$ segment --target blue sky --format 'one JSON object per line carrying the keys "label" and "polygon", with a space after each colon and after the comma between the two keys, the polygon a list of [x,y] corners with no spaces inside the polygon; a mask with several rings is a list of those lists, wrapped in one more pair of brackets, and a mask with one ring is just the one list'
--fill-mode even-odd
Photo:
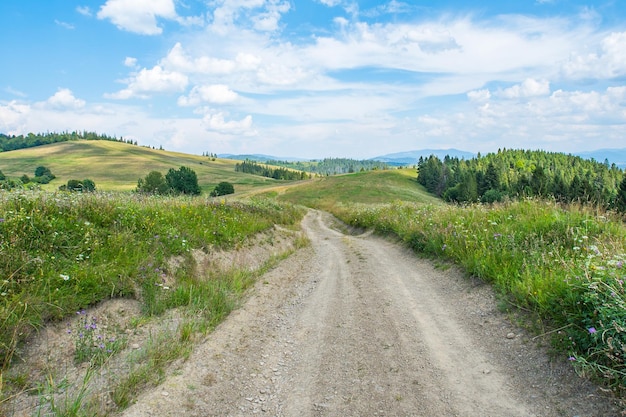
{"label": "blue sky", "polygon": [[469,2],[465,1],[233,0],[9,0],[0,2],[0,49],[4,61],[0,68],[0,132],[8,134],[71,130],[87,130],[135,139],[140,144],[191,153],[259,153],[310,158],[335,157],[369,158],[388,153],[428,148],[453,148],[484,153],[506,148],[541,149],[568,153],[605,148],[626,148],[626,5],[621,1],[542,0]]}

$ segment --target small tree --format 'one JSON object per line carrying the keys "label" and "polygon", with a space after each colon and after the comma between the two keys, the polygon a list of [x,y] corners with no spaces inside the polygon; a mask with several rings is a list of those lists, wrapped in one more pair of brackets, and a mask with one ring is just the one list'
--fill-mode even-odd
{"label": "small tree", "polygon": [[211,197],[223,196],[224,195],[233,194],[234,192],[234,186],[231,184],[227,182],[220,182],[214,189],[210,194]]}
{"label": "small tree", "polygon": [[198,195],[201,193],[201,189],[200,189],[195,171],[182,165],[178,170],[171,168],[165,176],[167,183],[174,192],[179,194]]}
{"label": "small tree", "polygon": [[616,202],[617,209],[621,212],[626,213],[626,175],[625,175],[619,186]]}
{"label": "small tree", "polygon": [[166,180],[164,176],[160,172],[156,171],[152,171],[143,179],[138,179],[137,192],[149,194],[160,194],[160,195],[169,193],[170,189]]}
{"label": "small tree", "polygon": [[95,182],[93,180],[89,179],[84,179],[82,182],[82,191],[85,192],[94,192],[96,188]]}
{"label": "small tree", "polygon": [[55,178],[56,178],[49,168],[42,166],[38,166],[35,170],[34,172],[35,176],[33,180],[34,181],[41,184],[47,184]]}

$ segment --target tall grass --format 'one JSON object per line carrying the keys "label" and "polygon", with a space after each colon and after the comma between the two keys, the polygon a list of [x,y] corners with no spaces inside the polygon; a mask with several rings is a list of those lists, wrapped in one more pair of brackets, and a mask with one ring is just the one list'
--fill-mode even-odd
{"label": "tall grass", "polygon": [[382,233],[395,234],[415,250],[429,256],[450,260],[463,267],[468,273],[491,283],[510,304],[534,312],[545,326],[542,333],[551,336],[557,351],[583,371],[602,378],[617,390],[626,392],[626,292],[623,285],[626,277],[626,227],[622,221],[588,208],[575,206],[566,209],[554,203],[530,200],[490,207],[484,206],[461,207],[399,203],[380,206],[346,206],[336,211],[337,215],[353,226],[373,228]]}
{"label": "tall grass", "polygon": [[[229,309],[228,293],[235,290],[221,281],[195,282],[193,276],[190,249],[228,248],[241,244],[246,238],[277,223],[291,224],[303,214],[290,206],[259,200],[244,204],[215,203],[201,199],[149,197],[129,194],[76,194],[33,192],[16,192],[0,194],[0,344],[0,370],[5,371],[19,350],[20,344],[47,322],[62,319],[103,300],[118,297],[133,297],[142,300],[144,313],[148,315],[161,314],[165,309],[185,304],[198,304],[205,313],[215,319]],[[182,256],[184,267],[173,269],[167,261],[175,256]],[[178,284],[171,289],[164,285],[165,276]]]}

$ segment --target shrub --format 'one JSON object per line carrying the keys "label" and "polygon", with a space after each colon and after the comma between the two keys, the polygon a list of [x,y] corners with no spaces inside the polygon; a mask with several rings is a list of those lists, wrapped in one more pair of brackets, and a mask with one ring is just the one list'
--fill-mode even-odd
{"label": "shrub", "polygon": [[156,171],[151,171],[145,178],[139,179],[136,191],[142,193],[149,194],[153,194],[164,195],[170,193],[170,188],[167,183],[165,178],[160,172]]}
{"label": "shrub", "polygon": [[235,193],[234,192],[234,187],[231,183],[225,182],[220,182],[210,194],[210,196],[214,197],[226,195]]}
{"label": "shrub", "polygon": [[166,181],[169,186],[176,194],[199,195],[201,192],[195,171],[182,165],[178,170],[171,168],[165,176]]}

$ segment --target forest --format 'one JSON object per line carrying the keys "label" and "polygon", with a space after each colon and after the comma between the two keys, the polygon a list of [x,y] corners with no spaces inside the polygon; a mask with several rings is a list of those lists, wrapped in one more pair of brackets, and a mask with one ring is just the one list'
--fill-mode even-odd
{"label": "forest", "polygon": [[626,212],[626,178],[624,172],[614,164],[610,165],[607,160],[602,163],[567,154],[542,151],[501,149],[496,152],[466,160],[446,156],[443,161],[435,156],[419,159],[417,181],[430,192],[450,202],[481,202],[488,203],[510,199],[529,197],[553,198],[560,202],[575,202],[591,203],[607,208],[615,208]]}
{"label": "forest", "polygon": [[271,165],[282,166],[288,168],[317,174],[326,176],[331,175],[350,173],[374,170],[383,169],[388,169],[388,164],[380,161],[368,160],[357,160],[346,158],[326,158],[321,160],[288,162],[289,161],[269,160],[266,162]]}
{"label": "forest", "polygon": [[137,141],[128,140],[104,134],[99,134],[94,132],[84,131],[80,132],[74,131],[70,132],[53,133],[49,132],[45,133],[28,133],[26,136],[22,135],[8,135],[0,133],[0,152],[29,148],[61,142],[81,140],[104,140],[120,142],[137,145]]}
{"label": "forest", "polygon": [[262,176],[279,180],[300,180],[307,179],[310,177],[307,173],[300,171],[296,171],[285,168],[274,168],[256,163],[255,161],[246,160],[235,165],[235,172],[242,172]]}

